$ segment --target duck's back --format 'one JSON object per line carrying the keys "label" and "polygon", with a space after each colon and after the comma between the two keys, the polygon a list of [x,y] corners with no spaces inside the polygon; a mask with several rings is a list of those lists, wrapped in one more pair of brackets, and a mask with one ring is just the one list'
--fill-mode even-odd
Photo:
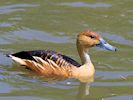
{"label": "duck's back", "polygon": [[[58,53],[54,51],[48,50],[36,50],[32,51],[24,51],[16,53],[11,55],[12,59],[19,63],[22,65],[28,66],[26,67],[34,71],[43,75],[44,75],[44,77],[48,78],[52,77],[50,78],[59,78],[60,76],[60,79],[68,78],[71,74],[71,71],[73,67],[80,67],[81,65],[77,62],[69,57],[62,54]],[[18,61],[14,58],[13,57],[19,58],[20,61],[21,59],[23,63],[22,63]]]}

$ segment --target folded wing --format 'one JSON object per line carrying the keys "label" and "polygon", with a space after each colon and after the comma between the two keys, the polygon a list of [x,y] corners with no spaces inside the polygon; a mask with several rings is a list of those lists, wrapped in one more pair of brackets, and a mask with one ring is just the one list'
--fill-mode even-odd
{"label": "folded wing", "polygon": [[52,78],[56,79],[60,77],[60,79],[64,79],[70,77],[71,75],[71,71],[73,67],[80,67],[80,64],[78,63],[74,60],[67,56],[61,54],[54,51],[46,50],[36,50],[34,51],[24,51],[9,55],[8,56],[12,58],[15,62],[17,62],[22,65],[25,65],[27,68],[32,70],[40,74],[45,76],[47,78]]}

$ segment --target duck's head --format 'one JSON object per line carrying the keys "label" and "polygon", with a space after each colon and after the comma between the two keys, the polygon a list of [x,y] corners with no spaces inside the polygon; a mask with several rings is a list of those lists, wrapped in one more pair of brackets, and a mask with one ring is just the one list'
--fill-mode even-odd
{"label": "duck's head", "polygon": [[108,50],[112,51],[116,51],[117,49],[111,45],[106,42],[98,33],[88,30],[83,32],[82,32],[78,34],[77,40],[78,44],[79,45],[85,48],[94,47],[95,46]]}

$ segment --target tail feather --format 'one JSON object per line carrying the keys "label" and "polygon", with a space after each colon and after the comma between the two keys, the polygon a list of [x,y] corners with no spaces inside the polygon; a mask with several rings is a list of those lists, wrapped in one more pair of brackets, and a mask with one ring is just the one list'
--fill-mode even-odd
{"label": "tail feather", "polygon": [[14,61],[22,65],[26,65],[25,61],[22,59],[14,56],[10,54],[11,55],[7,55],[7,57],[9,57]]}
{"label": "tail feather", "polygon": [[6,56],[11,58],[12,60],[21,65],[28,66],[26,67],[32,70],[40,73],[44,70],[46,69],[41,65],[42,64],[35,62],[37,61],[32,60],[22,59],[18,57],[14,56],[14,54],[6,54]]}
{"label": "tail feather", "polygon": [[25,51],[23,51],[16,53],[12,54],[13,56],[23,59],[33,60],[36,61],[29,53]]}

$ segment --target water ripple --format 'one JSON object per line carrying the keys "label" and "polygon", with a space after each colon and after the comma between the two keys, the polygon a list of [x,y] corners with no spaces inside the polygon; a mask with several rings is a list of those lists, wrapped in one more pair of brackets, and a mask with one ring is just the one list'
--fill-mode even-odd
{"label": "water ripple", "polygon": [[133,46],[133,41],[132,40],[128,40],[121,36],[116,34],[112,34],[101,32],[99,33],[103,35],[102,36],[110,40],[112,40],[117,43],[122,44],[128,45],[129,46]]}
{"label": "water ripple", "polygon": [[0,39],[0,44],[10,44],[10,41],[9,41],[5,38],[1,36]]}
{"label": "water ripple", "polygon": [[11,26],[16,24],[14,23],[0,23],[0,27],[10,27]]}
{"label": "water ripple", "polygon": [[99,3],[91,4],[83,2],[63,2],[65,3],[60,3],[60,5],[66,6],[79,7],[87,7],[92,8],[105,7],[111,7],[112,5],[108,3],[104,3],[100,2]]}
{"label": "water ripple", "polygon": [[0,93],[8,93],[12,91],[13,90],[13,86],[12,88],[9,84],[2,82],[0,82]]}
{"label": "water ripple", "polygon": [[0,7],[0,14],[5,14],[17,11],[24,11],[24,9],[22,8],[29,7],[35,7],[39,5],[29,4],[12,4],[14,5],[1,6]]}
{"label": "water ripple", "polygon": [[133,96],[131,95],[124,95],[122,96],[116,96],[104,98],[103,100],[133,100]]}
{"label": "water ripple", "polygon": [[133,24],[133,20],[128,20],[129,24]]}
{"label": "water ripple", "polygon": [[6,57],[6,55],[0,52],[0,65],[11,65],[12,61]]}
{"label": "water ripple", "polygon": [[133,82],[95,82],[91,84],[94,86],[133,86]]}
{"label": "water ripple", "polygon": [[36,30],[28,29],[29,28],[25,28],[22,30],[14,31],[7,35],[5,36],[7,37],[14,40],[14,39],[19,38],[30,40],[38,40],[47,42],[62,43],[67,43],[65,42],[69,43],[71,42],[71,41],[70,37],[66,36],[60,36],[62,37],[54,36],[50,33]]}
{"label": "water ripple", "polygon": [[129,76],[133,76],[133,71],[127,72],[129,71],[125,72],[127,71],[114,71],[116,72],[104,71],[105,72],[101,71],[97,71],[96,76],[98,77],[102,77],[101,80],[112,79],[122,79],[122,77],[126,77],[125,78]]}
{"label": "water ripple", "polygon": [[28,100],[26,99],[31,100],[50,100],[48,99],[42,98],[31,96],[9,96],[7,97],[3,96],[5,97],[0,97],[0,100]]}

